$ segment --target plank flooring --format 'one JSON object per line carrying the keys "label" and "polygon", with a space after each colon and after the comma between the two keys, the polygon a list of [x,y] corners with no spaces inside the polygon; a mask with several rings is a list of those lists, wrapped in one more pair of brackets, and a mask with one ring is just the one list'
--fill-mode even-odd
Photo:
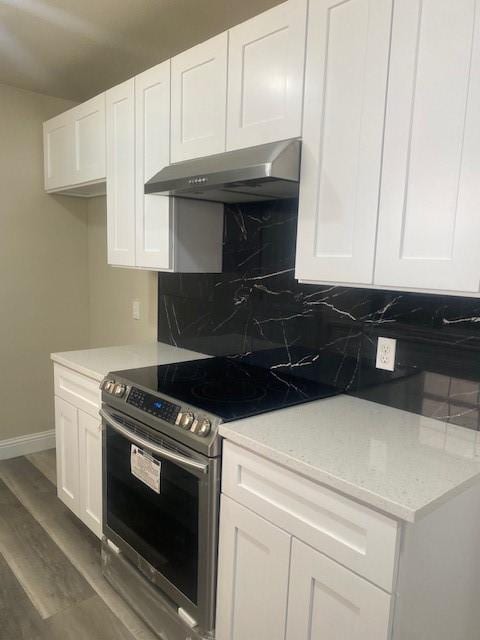
{"label": "plank flooring", "polygon": [[155,636],[102,577],[99,540],[56,498],[54,450],[0,462],[0,640],[158,640]]}
{"label": "plank flooring", "polygon": [[26,458],[36,467],[56,486],[56,460],[55,449],[51,449],[49,450],[43,451],[27,455]]}
{"label": "plank flooring", "polygon": [[44,637],[44,622],[40,615],[31,602],[3,557],[4,556],[0,556],[0,640],[42,640]]}

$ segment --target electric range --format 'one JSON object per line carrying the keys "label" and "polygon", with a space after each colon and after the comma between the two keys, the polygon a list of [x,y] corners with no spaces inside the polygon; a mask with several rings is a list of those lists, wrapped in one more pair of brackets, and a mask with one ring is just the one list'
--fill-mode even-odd
{"label": "electric range", "polygon": [[306,377],[301,370],[282,365],[275,352],[260,352],[243,357],[216,357],[109,373],[102,384],[103,451],[103,481],[104,499],[103,530],[105,539],[127,558],[158,590],[158,597],[170,603],[178,622],[170,637],[181,639],[194,636],[184,628],[195,629],[205,637],[214,637],[220,484],[221,446],[218,430],[220,424],[338,394],[337,389],[320,381],[317,376]]}

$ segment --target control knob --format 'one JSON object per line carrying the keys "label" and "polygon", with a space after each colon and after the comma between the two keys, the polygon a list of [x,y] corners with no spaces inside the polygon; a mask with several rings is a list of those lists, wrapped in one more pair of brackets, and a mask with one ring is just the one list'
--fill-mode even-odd
{"label": "control knob", "polygon": [[114,388],[113,392],[116,397],[121,397],[125,394],[126,388],[126,386],[122,384],[116,384],[114,387]]}
{"label": "control knob", "polygon": [[192,412],[186,411],[188,412],[184,412],[180,413],[177,419],[176,424],[185,430],[189,430],[194,420],[194,416]]}
{"label": "control knob", "polygon": [[210,420],[206,417],[204,417],[199,420],[199,423],[196,432],[200,437],[204,437],[208,436],[211,430],[211,424]]}
{"label": "control knob", "polygon": [[112,393],[115,385],[115,381],[113,380],[105,380],[103,384],[103,389],[108,393]]}

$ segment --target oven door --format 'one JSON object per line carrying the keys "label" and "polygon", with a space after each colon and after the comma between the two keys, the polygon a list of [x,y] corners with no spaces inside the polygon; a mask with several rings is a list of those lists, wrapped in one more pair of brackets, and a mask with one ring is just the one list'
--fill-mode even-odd
{"label": "oven door", "polygon": [[214,628],[219,492],[219,460],[206,458],[130,417],[104,405],[102,411],[104,464],[103,469],[104,515],[104,535],[118,546],[127,557],[178,606],[195,619],[202,630],[209,631]]}

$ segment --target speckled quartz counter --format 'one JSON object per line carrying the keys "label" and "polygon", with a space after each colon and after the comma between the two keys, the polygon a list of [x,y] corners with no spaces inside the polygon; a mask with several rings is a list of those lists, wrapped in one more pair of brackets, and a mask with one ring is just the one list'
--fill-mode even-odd
{"label": "speckled quartz counter", "polygon": [[51,354],[51,359],[55,362],[96,380],[101,381],[108,372],[113,371],[150,366],[160,364],[167,364],[175,362],[207,357],[201,354],[162,343],[152,343],[101,348],[55,353]]}
{"label": "speckled quartz counter", "polygon": [[480,482],[480,432],[448,424],[429,418],[364,400],[343,395],[221,425],[220,433],[223,437],[311,479],[328,486],[397,518],[412,522],[476,482]]}

